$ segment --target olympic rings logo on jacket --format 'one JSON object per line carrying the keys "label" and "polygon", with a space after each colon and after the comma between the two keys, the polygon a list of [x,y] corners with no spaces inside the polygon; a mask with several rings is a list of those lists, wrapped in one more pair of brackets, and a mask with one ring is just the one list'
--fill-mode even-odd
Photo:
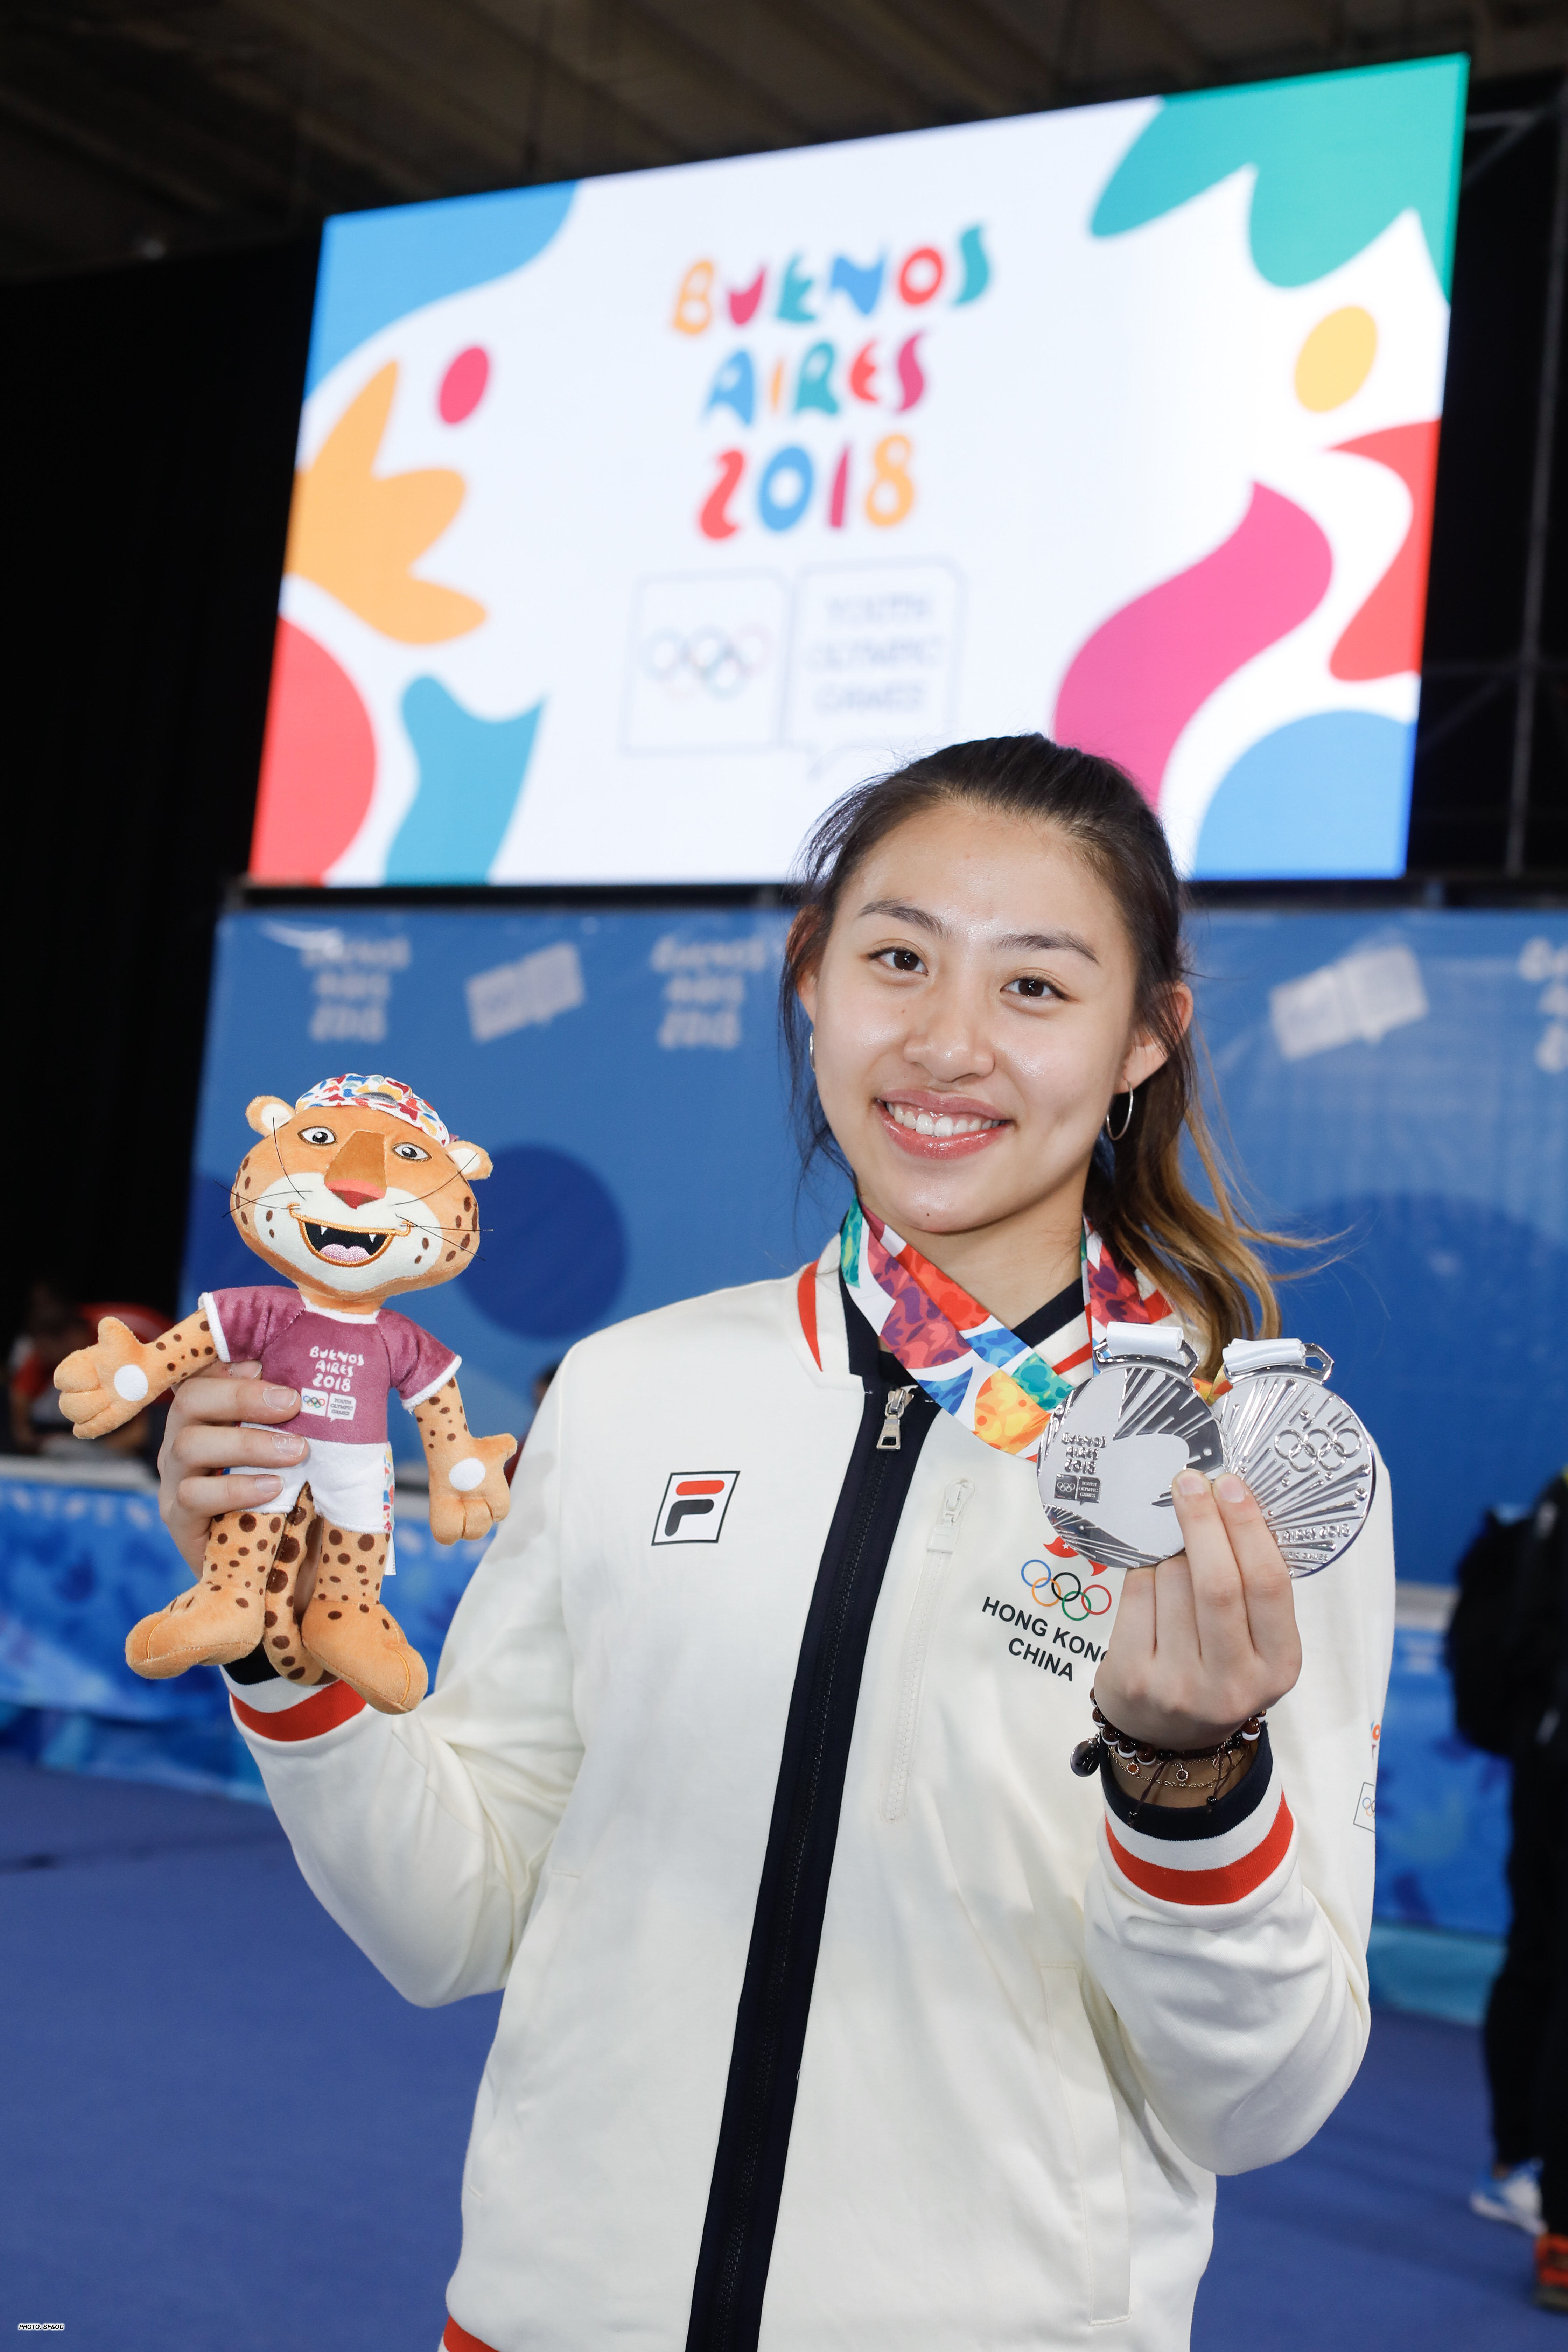
{"label": "olympic rings logo on jacket", "polygon": [[[1037,1604],[1043,1611],[1059,1604],[1064,1619],[1076,1622],[1108,1613],[1111,1606],[1111,1594],[1107,1584],[1091,1583],[1086,1586],[1074,1570],[1064,1568],[1052,1569],[1047,1561],[1031,1559],[1023,1563],[1020,1572]],[[1030,1570],[1041,1571],[1031,1579]],[[1042,1593],[1042,1586],[1048,1586],[1048,1593]]]}

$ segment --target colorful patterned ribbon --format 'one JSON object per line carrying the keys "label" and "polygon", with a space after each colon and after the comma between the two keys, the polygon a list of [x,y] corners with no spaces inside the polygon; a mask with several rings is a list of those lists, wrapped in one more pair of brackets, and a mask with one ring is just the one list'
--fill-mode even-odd
{"label": "colorful patterned ribbon", "polygon": [[841,1229],[840,1264],[847,1288],[888,1349],[937,1403],[985,1443],[1010,1454],[1024,1454],[1035,1447],[1051,1412],[1074,1389],[1068,1372],[1083,1362],[1110,1321],[1157,1324],[1177,1319],[1163,1296],[1143,1275],[1122,1273],[1093,1227],[1085,1220],[1082,1261],[1089,1340],[1054,1365],[856,1201],[852,1202]]}

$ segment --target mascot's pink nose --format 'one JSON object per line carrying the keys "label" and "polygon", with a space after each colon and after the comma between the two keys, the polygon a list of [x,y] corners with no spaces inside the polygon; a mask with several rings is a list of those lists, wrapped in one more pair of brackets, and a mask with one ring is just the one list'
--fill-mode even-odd
{"label": "mascot's pink nose", "polygon": [[353,1209],[385,1197],[385,1137],[379,1131],[361,1129],[352,1132],[337,1150],[325,1171],[324,1181],[327,1189]]}
{"label": "mascot's pink nose", "polygon": [[370,1185],[350,1181],[340,1181],[328,1184],[328,1189],[352,1208],[357,1208],[368,1202],[384,1197],[384,1186]]}

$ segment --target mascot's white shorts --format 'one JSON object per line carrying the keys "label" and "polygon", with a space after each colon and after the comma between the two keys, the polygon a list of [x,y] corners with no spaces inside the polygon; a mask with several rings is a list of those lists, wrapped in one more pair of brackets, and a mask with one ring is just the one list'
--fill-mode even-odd
{"label": "mascot's white shorts", "polygon": [[[392,1535],[394,1468],[392,1448],[386,1444],[335,1443],[310,1438],[306,1458],[299,1465],[254,1466],[246,1475],[280,1476],[281,1493],[265,1507],[269,1511],[291,1509],[308,1482],[317,1513],[356,1532]],[[390,1551],[385,1573],[393,1573]]]}

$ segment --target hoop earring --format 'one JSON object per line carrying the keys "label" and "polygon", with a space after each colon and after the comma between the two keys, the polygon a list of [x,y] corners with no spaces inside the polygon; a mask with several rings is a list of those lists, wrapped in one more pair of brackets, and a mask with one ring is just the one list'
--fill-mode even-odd
{"label": "hoop earring", "polygon": [[815,1027],[808,1031],[808,1063],[815,1075]]}
{"label": "hoop earring", "polygon": [[1135,1107],[1135,1093],[1130,1087],[1127,1090],[1128,1106],[1121,1128],[1118,1131],[1110,1129],[1109,1108],[1103,1124],[1104,1132],[1113,1143],[1121,1141],[1126,1137],[1131,1123]]}

